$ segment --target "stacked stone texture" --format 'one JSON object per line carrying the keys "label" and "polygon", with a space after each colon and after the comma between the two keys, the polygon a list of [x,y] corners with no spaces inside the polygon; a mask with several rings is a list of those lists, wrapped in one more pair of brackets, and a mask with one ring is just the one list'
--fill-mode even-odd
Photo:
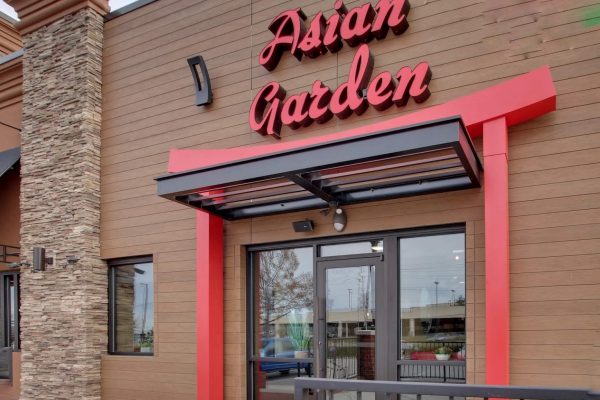
{"label": "stacked stone texture", "polygon": [[[101,356],[107,347],[107,270],[100,258],[99,224],[100,220],[100,161],[101,79],[103,19],[97,12],[86,8],[24,36],[23,85],[23,119],[21,173],[21,245],[23,261],[32,262],[32,248],[38,245],[57,255],[57,262],[44,272],[34,273],[25,267],[21,277],[22,386],[21,400],[70,399],[84,400],[101,399]],[[80,260],[74,265],[67,265],[66,256],[76,256]]]}

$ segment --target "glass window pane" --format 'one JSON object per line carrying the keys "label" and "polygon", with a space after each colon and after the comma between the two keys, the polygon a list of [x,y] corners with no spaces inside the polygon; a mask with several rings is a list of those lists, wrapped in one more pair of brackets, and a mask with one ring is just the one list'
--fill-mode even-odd
{"label": "glass window pane", "polygon": [[376,271],[373,265],[332,268],[326,269],[326,350],[326,374],[327,378],[375,380],[375,344],[376,340],[375,275]]}
{"label": "glass window pane", "polygon": [[16,305],[18,304],[17,300],[16,279],[16,275],[9,275],[7,281],[8,299],[9,301],[7,305],[8,307],[9,328],[8,337],[8,346],[16,350],[17,345],[16,341],[17,329],[17,322]]}
{"label": "glass window pane", "polygon": [[6,332],[5,326],[9,316],[8,317],[10,307],[6,300],[7,300],[5,293],[7,289],[7,279],[8,277],[4,275],[0,275],[0,348],[4,347],[8,347],[9,343],[9,332]]}
{"label": "glass window pane", "polygon": [[324,257],[331,256],[362,254],[375,253],[383,252],[383,240],[375,240],[371,241],[365,241],[359,242],[324,245],[320,246],[320,256]]}
{"label": "glass window pane", "polygon": [[154,300],[153,263],[140,263],[114,267],[115,285],[114,291],[115,295],[115,352],[153,353],[154,335]]}
{"label": "glass window pane", "polygon": [[[400,239],[400,308],[401,318],[400,359],[405,360],[466,360],[465,330],[466,305],[465,296],[465,247],[464,234],[456,234]],[[417,371],[419,377],[435,381],[442,378],[442,373],[424,377],[421,371]],[[460,380],[464,378],[462,374],[453,374]],[[446,370],[446,377],[450,372]]]}
{"label": "glass window pane", "polygon": [[313,339],[313,248],[303,248],[263,251],[254,254],[255,259],[254,278],[255,284],[254,293],[255,303],[254,308],[255,356],[271,358],[274,361],[257,361],[253,363],[254,399],[268,400],[293,399],[294,393],[293,377],[312,375]]}
{"label": "glass window pane", "polygon": [[305,358],[312,357],[313,295],[313,249],[309,248],[303,248],[263,251],[255,253],[255,324],[255,355],[262,357]]}

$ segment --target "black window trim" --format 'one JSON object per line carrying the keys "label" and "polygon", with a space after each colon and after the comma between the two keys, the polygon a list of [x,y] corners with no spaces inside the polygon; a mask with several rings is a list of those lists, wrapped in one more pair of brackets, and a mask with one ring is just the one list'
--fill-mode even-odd
{"label": "black window trim", "polygon": [[[15,313],[16,318],[15,331],[15,345],[12,351],[16,352],[20,351],[20,347],[21,343],[20,338],[20,289],[19,285],[20,281],[20,276],[19,272],[14,272],[2,271],[0,274],[0,284],[6,290],[6,281],[8,277],[12,276],[14,280],[15,296],[15,301],[10,301],[10,292],[2,290],[2,293],[5,298],[3,304],[5,308],[2,312],[9,317],[11,311]],[[10,317],[5,322],[5,326],[1,327],[0,329],[6,329],[8,334],[10,331]],[[0,347],[3,347],[3,343],[0,343]],[[9,308],[12,307],[12,310]]]}
{"label": "black window trim", "polygon": [[151,357],[155,355],[155,349],[151,352],[146,353],[138,352],[120,352],[116,351],[116,325],[115,321],[116,317],[116,301],[115,286],[116,282],[115,273],[116,267],[135,264],[146,263],[154,263],[152,254],[147,256],[125,257],[107,260],[108,272],[108,354],[112,356],[134,356]]}
{"label": "black window trim", "polygon": [[[313,247],[313,285],[316,285],[317,263],[329,260],[348,259],[385,254],[385,250],[381,253],[372,253],[338,256],[319,257],[319,247],[322,245],[348,243],[372,239],[384,239],[384,249],[389,249],[388,257],[384,259],[387,270],[393,270],[400,265],[397,246],[401,239],[462,233],[465,237],[465,249],[466,245],[467,226],[466,222],[404,228],[388,230],[320,237],[296,240],[249,245],[245,246],[246,256],[246,311],[246,358],[247,384],[246,390],[248,399],[254,399],[254,375],[253,364],[265,360],[255,355],[254,343],[255,339],[254,323],[255,311],[253,305],[255,300],[254,285],[254,268],[256,268],[254,254],[260,251],[266,251]],[[396,374],[397,357],[389,357],[389,374]],[[390,346],[396,340],[394,335],[387,335],[386,344],[397,353],[396,345]],[[391,328],[397,333],[398,328],[396,320]],[[399,309],[392,313],[399,318]],[[396,280],[399,276],[389,278]],[[390,264],[397,266],[392,269]],[[395,275],[399,275],[398,270]]]}

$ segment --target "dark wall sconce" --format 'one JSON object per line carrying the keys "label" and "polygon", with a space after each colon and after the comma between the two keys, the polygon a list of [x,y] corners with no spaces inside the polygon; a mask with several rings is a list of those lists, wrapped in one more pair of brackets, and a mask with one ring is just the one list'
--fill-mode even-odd
{"label": "dark wall sconce", "polygon": [[79,261],[79,257],[71,255],[66,257],[67,264],[68,266],[72,266],[75,265]]}
{"label": "dark wall sconce", "polygon": [[198,106],[212,104],[212,91],[209,74],[202,56],[195,56],[187,60],[194,80],[196,95],[196,105]]}
{"label": "dark wall sconce", "polygon": [[38,272],[45,271],[46,269],[47,261],[45,253],[45,248],[41,247],[34,247],[33,250],[33,256],[32,271],[34,272]]}
{"label": "dark wall sconce", "polygon": [[292,223],[294,231],[298,233],[301,232],[310,232],[314,231],[314,225],[312,220],[306,219],[307,220],[297,221]]}

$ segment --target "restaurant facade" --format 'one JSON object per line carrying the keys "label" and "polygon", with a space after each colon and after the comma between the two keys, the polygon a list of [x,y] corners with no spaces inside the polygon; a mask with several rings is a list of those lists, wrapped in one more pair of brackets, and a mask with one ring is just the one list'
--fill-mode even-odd
{"label": "restaurant facade", "polygon": [[[20,20],[0,19],[0,399],[31,399],[293,399],[295,377],[414,382],[600,388],[600,3],[596,0],[567,1],[405,0],[311,1],[249,0],[141,0],[111,13],[106,0],[7,0]],[[357,398],[340,390],[336,398]]]}

